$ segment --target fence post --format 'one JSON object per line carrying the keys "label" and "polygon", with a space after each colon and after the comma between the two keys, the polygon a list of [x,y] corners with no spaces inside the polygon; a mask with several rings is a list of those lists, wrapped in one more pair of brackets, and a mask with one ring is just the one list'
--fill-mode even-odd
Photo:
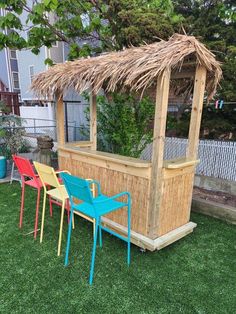
{"label": "fence post", "polygon": [[64,102],[65,112],[65,130],[66,142],[70,141],[69,140],[68,131],[68,115],[67,106],[67,102]]}
{"label": "fence post", "polygon": [[36,134],[36,119],[34,117],[33,121],[34,129],[34,134]]}
{"label": "fence post", "polygon": [[74,124],[73,129],[73,141],[76,141],[76,121],[73,121]]}

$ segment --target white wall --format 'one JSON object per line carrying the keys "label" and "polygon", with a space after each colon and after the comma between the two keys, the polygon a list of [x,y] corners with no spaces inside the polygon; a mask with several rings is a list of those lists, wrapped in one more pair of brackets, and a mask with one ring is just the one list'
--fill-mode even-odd
{"label": "white wall", "polygon": [[[32,106],[34,107],[28,106],[20,106],[20,115],[22,119],[25,119],[24,123],[23,121],[24,126],[32,127],[34,126],[53,126],[55,125],[55,121],[49,121],[53,119],[52,107],[50,106],[46,107]],[[34,124],[34,120],[32,119],[36,119],[35,121],[35,125]],[[40,119],[46,119],[44,120],[38,120]]]}

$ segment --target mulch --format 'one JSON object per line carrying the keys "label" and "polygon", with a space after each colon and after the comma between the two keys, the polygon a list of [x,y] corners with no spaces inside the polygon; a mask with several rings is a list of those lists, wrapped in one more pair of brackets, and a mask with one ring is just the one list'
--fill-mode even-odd
{"label": "mulch", "polygon": [[197,187],[194,187],[193,193],[193,197],[195,197],[207,200],[226,205],[236,207],[236,196],[228,193],[218,191],[214,191],[201,188]]}

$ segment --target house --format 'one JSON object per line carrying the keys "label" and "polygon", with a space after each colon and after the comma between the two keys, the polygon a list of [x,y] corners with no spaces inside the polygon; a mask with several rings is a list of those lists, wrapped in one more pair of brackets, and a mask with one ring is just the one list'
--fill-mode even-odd
{"label": "house", "polygon": [[[11,112],[18,115],[20,114],[19,109],[20,86],[19,83],[19,74],[17,58],[16,50],[12,49],[5,48],[2,50],[0,50],[0,101],[4,101],[9,108]],[[0,9],[0,15],[1,17],[4,13],[2,9]]]}
{"label": "house", "polygon": [[[30,89],[31,84],[34,76],[39,73],[47,70],[48,66],[44,64],[45,59],[50,58],[54,64],[66,62],[69,48],[64,43],[60,42],[56,42],[50,49],[46,47],[41,47],[38,55],[33,54],[30,49],[16,50],[9,50],[7,47],[0,51],[0,63],[1,67],[0,72],[0,79],[8,91],[17,92],[19,96],[20,105],[20,114],[27,122],[27,127],[40,126],[50,126],[55,124],[55,112],[52,100],[48,99],[39,99],[34,95]],[[87,123],[84,112],[87,105],[83,97],[72,91],[69,91],[65,98],[67,101],[67,120],[69,125],[77,128],[83,124]],[[26,24],[27,14],[23,12],[21,16],[20,16],[22,24]],[[22,36],[27,40],[28,31],[29,30],[22,32]],[[2,9],[0,9],[0,16],[3,16],[6,12]],[[86,44],[86,40],[80,40],[79,45]],[[75,134],[78,130],[72,130],[72,127],[71,128],[71,133]],[[87,19],[85,19],[85,23],[88,23]]]}

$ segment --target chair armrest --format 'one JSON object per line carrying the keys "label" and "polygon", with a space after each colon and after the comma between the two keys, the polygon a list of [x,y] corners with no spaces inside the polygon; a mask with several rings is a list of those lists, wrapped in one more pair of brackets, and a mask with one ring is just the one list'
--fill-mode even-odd
{"label": "chair armrest", "polygon": [[54,172],[57,174],[59,174],[64,172],[65,173],[72,174],[67,170],[58,170]]}
{"label": "chair armrest", "polygon": [[94,203],[98,204],[99,203],[104,203],[109,201],[113,199],[116,199],[122,196],[126,196],[125,195],[128,197],[128,201],[127,204],[129,204],[131,200],[131,196],[129,192],[122,192],[120,193],[110,197],[108,199],[102,200],[100,200],[96,201],[95,199]]}

